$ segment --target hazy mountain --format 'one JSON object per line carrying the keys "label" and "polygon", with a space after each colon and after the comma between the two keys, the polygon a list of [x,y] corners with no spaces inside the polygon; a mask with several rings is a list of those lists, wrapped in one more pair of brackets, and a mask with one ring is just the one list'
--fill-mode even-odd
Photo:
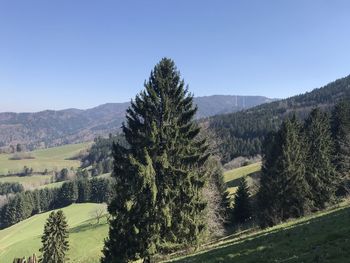
{"label": "hazy mountain", "polygon": [[[60,110],[58,111],[49,110],[33,113],[12,113],[10,112],[0,113],[0,146],[5,146],[14,145],[18,143],[24,144],[31,148],[42,147],[93,140],[97,136],[104,136],[118,131],[125,117],[125,111],[130,104],[126,102],[124,103],[110,103],[101,105],[87,110],[71,109]],[[198,106],[198,118],[208,117],[219,114],[235,112],[269,102],[274,100],[260,96],[242,96],[220,95],[214,95],[215,96],[196,97],[195,102]]]}

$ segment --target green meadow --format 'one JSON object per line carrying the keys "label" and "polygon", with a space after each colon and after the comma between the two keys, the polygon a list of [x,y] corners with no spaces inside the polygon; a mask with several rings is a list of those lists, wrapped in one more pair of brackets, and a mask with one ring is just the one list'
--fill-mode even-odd
{"label": "green meadow", "polygon": [[[105,217],[98,225],[91,214],[93,210],[104,206],[102,204],[83,203],[85,204],[75,204],[62,209],[67,218],[69,226],[69,236],[70,250],[69,254],[70,262],[85,262],[83,263],[99,262],[104,239],[107,235],[108,229],[108,225]],[[36,215],[6,229],[0,230],[0,263],[12,262],[15,257],[29,256],[33,253],[39,254],[39,249],[41,246],[41,242],[40,238],[43,232],[44,225],[48,217],[50,212],[40,214]]]}
{"label": "green meadow", "polygon": [[249,185],[252,181],[252,178],[250,177],[260,172],[261,168],[261,162],[257,162],[246,166],[244,166],[224,172],[224,179],[227,185],[230,195],[233,195],[236,191],[238,187],[240,179],[245,176],[247,176],[247,180]]}
{"label": "green meadow", "polygon": [[258,229],[247,231],[242,231],[222,239],[205,247],[190,255],[177,258],[166,262],[171,262],[188,263],[192,262],[215,263],[223,262],[244,263],[267,263],[276,262],[280,263],[284,262],[289,263],[319,263],[323,262],[342,263],[350,262],[349,258],[350,240],[350,201],[346,201],[339,206],[327,211],[323,211],[310,216],[298,219],[294,219],[282,224],[263,230]]}
{"label": "green meadow", "polygon": [[49,171],[60,170],[63,168],[70,168],[72,167],[77,168],[80,164],[80,160],[71,160],[69,159],[75,156],[80,153],[79,152],[88,148],[92,143],[82,143],[78,144],[73,144],[50,148],[37,150],[27,153],[35,159],[10,160],[13,154],[0,154],[0,175],[5,175],[19,173],[23,171],[23,167],[26,166],[33,169],[34,173],[42,172],[46,169]]}

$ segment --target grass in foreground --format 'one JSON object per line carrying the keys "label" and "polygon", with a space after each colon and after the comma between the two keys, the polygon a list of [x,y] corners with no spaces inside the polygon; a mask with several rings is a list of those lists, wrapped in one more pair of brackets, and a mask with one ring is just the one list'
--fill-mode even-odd
{"label": "grass in foreground", "polygon": [[195,254],[172,260],[171,262],[211,262],[258,263],[283,262],[293,263],[306,262],[313,262],[317,263],[325,262],[344,263],[349,262],[350,254],[350,205],[349,201],[339,207],[329,211],[323,211],[307,217],[290,221],[265,230],[259,230],[252,233],[246,233],[242,232],[223,239],[215,244],[211,245],[207,250]]}
{"label": "grass in foreground", "polygon": [[43,172],[46,168],[49,171],[57,170],[61,170],[62,168],[79,167],[81,161],[77,160],[68,160],[76,155],[82,150],[87,149],[91,143],[81,143],[79,144],[73,144],[56,147],[45,149],[36,150],[30,153],[31,156],[36,159],[11,160],[9,159],[14,155],[10,154],[0,154],[0,175],[6,175],[9,173],[19,173],[23,171],[23,167],[25,166],[33,168],[34,172]]}
{"label": "grass in foreground", "polygon": [[[84,203],[86,204],[75,204],[62,209],[67,218],[69,226],[69,239],[70,247],[69,254],[70,262],[81,262],[88,263],[99,262],[104,239],[107,237],[108,229],[108,225],[105,218],[97,225],[90,212],[104,204],[100,204]],[[33,253],[39,254],[39,249],[41,246],[41,236],[43,232],[45,222],[51,211],[42,214],[36,215],[15,225],[0,231],[0,263],[12,262],[15,257],[29,256]]]}

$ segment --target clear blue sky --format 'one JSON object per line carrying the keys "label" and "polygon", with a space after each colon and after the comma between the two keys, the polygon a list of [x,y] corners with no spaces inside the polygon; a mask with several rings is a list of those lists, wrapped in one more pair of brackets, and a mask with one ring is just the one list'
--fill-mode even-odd
{"label": "clear blue sky", "polygon": [[144,80],[148,78],[151,69],[164,56],[174,59],[190,89],[197,96],[220,94],[261,95],[281,98],[309,91],[350,73],[350,1],[327,0],[253,1],[246,0],[236,1],[172,0],[147,1],[49,0],[0,0],[0,111],[34,111],[46,109],[87,108],[103,103],[128,101],[143,88]]}

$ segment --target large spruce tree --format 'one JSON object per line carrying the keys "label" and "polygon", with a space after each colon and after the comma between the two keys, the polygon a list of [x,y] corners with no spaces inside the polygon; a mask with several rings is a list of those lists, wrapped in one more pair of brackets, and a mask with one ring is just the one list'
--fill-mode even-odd
{"label": "large spruce tree", "polygon": [[135,98],[127,112],[127,120],[122,129],[129,147],[124,147],[118,143],[113,146],[114,168],[113,176],[116,180],[115,193],[114,199],[109,206],[109,211],[112,216],[110,223],[109,236],[105,243],[103,262],[126,262],[133,259],[143,258],[146,263],[159,250],[196,244],[205,228],[202,218],[206,205],[202,197],[202,189],[205,183],[205,173],[200,172],[207,158],[205,141],[198,138],[200,129],[193,120],[197,109],[193,104],[193,99],[172,60],[164,58],[155,67],[145,85],[145,89]]}
{"label": "large spruce tree", "polygon": [[350,192],[350,136],[350,99],[346,99],[338,103],[335,107],[333,112],[332,121],[332,130],[333,136],[335,143],[335,156],[334,161],[336,168],[337,175],[341,182],[340,192],[343,194],[349,194]]}
{"label": "large spruce tree", "polygon": [[262,173],[261,178],[261,185],[258,194],[258,202],[260,209],[260,222],[262,226],[270,226],[288,218],[301,216],[310,208],[309,195],[309,187],[305,178],[305,166],[306,156],[305,141],[301,133],[301,126],[295,117],[284,121],[279,131],[267,137],[264,148]]}
{"label": "large spruce tree", "polygon": [[67,261],[67,253],[69,249],[68,238],[68,225],[65,216],[61,210],[55,212],[51,212],[47,221],[44,228],[44,232],[42,238],[41,237],[42,243],[42,248],[39,250],[42,254],[39,261],[43,263],[63,263]]}
{"label": "large spruce tree", "polygon": [[311,192],[311,198],[316,209],[323,209],[327,203],[331,201],[334,197],[337,184],[340,183],[336,179],[334,166],[332,162],[333,156],[333,141],[331,135],[330,119],[327,113],[323,112],[318,109],[313,109],[306,121],[305,120],[304,132],[306,136],[308,151],[307,155],[306,176]]}

